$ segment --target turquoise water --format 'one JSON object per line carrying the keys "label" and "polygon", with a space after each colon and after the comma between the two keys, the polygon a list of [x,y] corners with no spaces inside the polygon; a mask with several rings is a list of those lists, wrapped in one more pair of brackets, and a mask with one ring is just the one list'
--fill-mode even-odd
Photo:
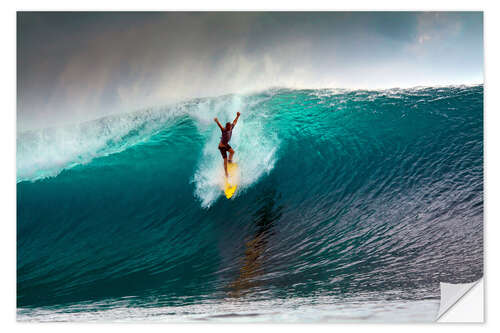
{"label": "turquoise water", "polygon": [[[483,275],[483,85],[461,87],[398,89],[374,91],[273,89],[250,95],[233,95],[192,100],[169,106],[113,116],[71,126],[19,133],[17,145],[17,286],[18,320],[97,320],[154,319],[151,314],[180,320],[218,318],[252,308],[250,320],[312,320],[326,318],[382,320],[405,308],[399,319],[433,320],[439,299],[439,282],[472,282]],[[241,186],[231,201],[225,198],[220,188],[223,177],[222,159],[217,148],[220,132],[212,119],[217,116],[222,122],[231,121],[239,110],[242,114],[231,139],[241,171]],[[383,304],[387,316],[377,317],[374,304]],[[319,317],[301,317],[299,309],[309,309]],[[420,311],[425,315],[413,319],[410,314]]]}

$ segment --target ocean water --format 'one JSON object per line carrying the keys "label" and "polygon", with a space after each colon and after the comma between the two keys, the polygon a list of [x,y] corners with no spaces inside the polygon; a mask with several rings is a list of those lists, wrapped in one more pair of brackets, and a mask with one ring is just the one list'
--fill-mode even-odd
{"label": "ocean water", "polygon": [[[254,94],[195,99],[173,105],[117,115],[69,126],[17,133],[17,316],[20,321],[259,321],[307,322],[326,321],[429,321],[435,319],[439,305],[439,282],[462,283],[476,281],[483,273],[483,85],[380,90],[306,90],[272,89]],[[217,145],[221,133],[212,119],[217,116],[222,122],[231,121],[239,110],[242,114],[230,140],[241,172],[240,188],[230,201],[222,194],[223,164]]]}

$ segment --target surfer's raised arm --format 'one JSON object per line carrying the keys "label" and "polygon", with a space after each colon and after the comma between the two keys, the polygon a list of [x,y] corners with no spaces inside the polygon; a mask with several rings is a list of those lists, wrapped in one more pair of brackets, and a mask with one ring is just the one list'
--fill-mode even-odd
{"label": "surfer's raised arm", "polygon": [[237,122],[240,115],[240,112],[237,112],[237,115],[232,124],[233,128],[235,126]]}
{"label": "surfer's raised arm", "polygon": [[221,130],[222,132],[224,129],[218,120],[217,116],[215,119],[214,117],[214,120],[217,124]]}

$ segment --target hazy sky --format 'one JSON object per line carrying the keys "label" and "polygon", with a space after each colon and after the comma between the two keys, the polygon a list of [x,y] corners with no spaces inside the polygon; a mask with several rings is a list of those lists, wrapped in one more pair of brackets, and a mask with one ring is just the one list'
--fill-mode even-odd
{"label": "hazy sky", "polygon": [[277,12],[147,13],[35,13],[19,12],[17,18],[17,87],[18,129],[23,130],[85,120],[116,112],[128,112],[149,106],[166,104],[191,97],[214,96],[229,93],[242,93],[274,86],[301,88],[336,87],[341,88],[378,88],[444,84],[483,83],[483,16],[481,12],[299,12],[281,13]]}

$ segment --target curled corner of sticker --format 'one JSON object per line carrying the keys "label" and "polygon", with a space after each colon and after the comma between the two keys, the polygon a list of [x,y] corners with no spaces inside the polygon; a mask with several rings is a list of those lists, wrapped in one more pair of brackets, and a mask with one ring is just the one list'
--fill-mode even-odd
{"label": "curled corner of sticker", "polygon": [[439,310],[436,320],[440,319],[445,313],[449,310],[480,281],[482,281],[482,278],[474,282],[462,284],[440,283],[440,290],[441,298]]}

